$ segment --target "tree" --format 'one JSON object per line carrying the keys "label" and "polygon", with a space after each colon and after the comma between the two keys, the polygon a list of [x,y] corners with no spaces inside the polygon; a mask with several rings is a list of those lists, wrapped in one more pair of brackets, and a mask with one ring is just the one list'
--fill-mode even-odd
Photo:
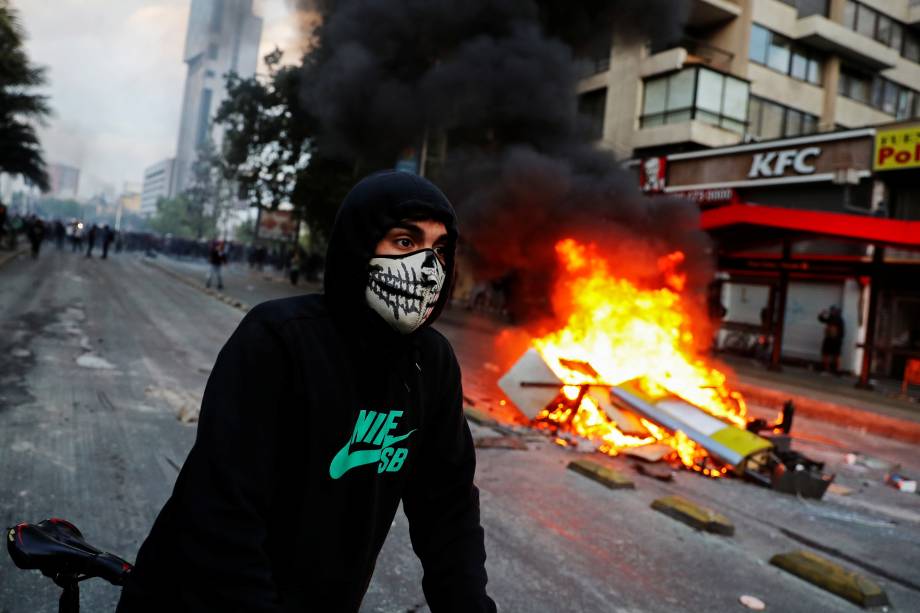
{"label": "tree", "polygon": [[264,58],[269,70],[268,76],[255,76],[245,79],[233,74],[227,76],[227,97],[218,110],[214,122],[223,128],[223,147],[221,154],[225,175],[238,183],[253,206],[274,209],[285,202],[293,205],[296,217],[308,224],[311,236],[321,243],[329,233],[336,210],[354,181],[354,162],[329,156],[316,136],[319,128],[316,119],[306,111],[300,100],[305,72],[301,66],[279,66],[283,54],[277,49]]}
{"label": "tree", "polygon": [[163,234],[170,234],[177,237],[195,239],[201,238],[204,234],[216,234],[216,224],[214,218],[199,215],[185,194],[173,198],[161,198],[157,204],[157,212],[150,218],[148,226],[154,231]]}
{"label": "tree", "polygon": [[224,221],[233,199],[232,187],[226,176],[227,172],[213,142],[209,138],[199,147],[196,160],[192,163],[190,184],[182,194],[188,208],[187,217],[194,230],[194,237],[200,239],[207,235],[216,234],[218,225]]}
{"label": "tree", "polygon": [[43,121],[50,113],[46,96],[31,93],[32,89],[45,83],[45,69],[32,65],[23,47],[24,35],[16,13],[5,0],[0,0],[0,171],[13,175],[20,175],[44,191],[50,187],[45,163],[34,123]]}
{"label": "tree", "polygon": [[298,105],[296,100],[298,71],[293,67],[280,67],[282,52],[276,49],[264,58],[269,71],[267,77],[254,76],[244,79],[233,73],[227,76],[228,97],[218,109],[214,122],[224,127],[222,155],[230,178],[238,182],[248,196],[253,206],[275,209],[281,204],[290,202],[299,172],[306,167],[309,157],[309,141],[306,127],[297,113]]}

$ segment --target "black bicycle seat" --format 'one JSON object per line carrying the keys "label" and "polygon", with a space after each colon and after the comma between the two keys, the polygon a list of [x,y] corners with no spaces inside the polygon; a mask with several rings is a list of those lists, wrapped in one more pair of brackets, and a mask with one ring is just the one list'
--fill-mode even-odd
{"label": "black bicycle seat", "polygon": [[88,544],[79,530],[71,523],[63,519],[51,518],[34,524],[21,523],[9,529],[7,543],[8,552],[16,566],[22,569],[38,569],[46,576],[56,580],[60,578],[76,578],[80,580],[93,577],[99,577],[115,585],[122,585],[133,567],[126,561],[112,554],[100,550]]}

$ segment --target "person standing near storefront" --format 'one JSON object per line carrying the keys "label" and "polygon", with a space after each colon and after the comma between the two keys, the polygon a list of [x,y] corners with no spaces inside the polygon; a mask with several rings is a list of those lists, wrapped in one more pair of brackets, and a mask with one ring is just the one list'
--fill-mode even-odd
{"label": "person standing near storefront", "polygon": [[822,364],[824,372],[831,372],[836,375],[840,374],[839,367],[839,362],[845,328],[840,308],[835,305],[821,312],[818,317],[818,321],[825,324],[824,338],[822,344]]}

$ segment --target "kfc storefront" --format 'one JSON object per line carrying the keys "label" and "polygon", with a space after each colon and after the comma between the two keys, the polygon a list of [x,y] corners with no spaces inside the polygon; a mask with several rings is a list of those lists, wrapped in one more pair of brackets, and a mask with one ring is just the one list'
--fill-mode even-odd
{"label": "kfc storefront", "polygon": [[[878,164],[909,163],[902,134],[896,152],[879,141],[884,131],[872,128],[819,134],[645,159],[637,163],[642,189],[650,194],[680,195],[700,205],[702,226],[713,238],[717,246],[720,288],[714,291],[725,311],[718,342],[722,349],[764,357],[775,369],[785,362],[820,363],[825,329],[817,317],[832,306],[840,308],[845,326],[840,361],[841,370],[860,374],[863,384],[872,376],[897,377],[900,366],[890,359],[892,342],[920,323],[920,295],[911,297],[920,283],[920,195],[908,186],[920,184],[915,178],[898,177],[896,189],[890,185],[894,173],[883,173]],[[916,147],[918,162],[913,172],[920,172],[920,145]],[[899,205],[902,216],[895,215],[892,206]],[[915,133],[920,144],[920,128]]]}

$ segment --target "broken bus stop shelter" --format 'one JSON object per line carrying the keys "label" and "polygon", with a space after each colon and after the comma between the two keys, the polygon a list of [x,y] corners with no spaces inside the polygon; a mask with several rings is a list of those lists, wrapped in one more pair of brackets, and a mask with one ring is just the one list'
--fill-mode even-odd
{"label": "broken bus stop shelter", "polygon": [[864,338],[858,346],[862,351],[859,386],[868,387],[873,368],[880,293],[888,288],[915,287],[920,278],[920,221],[907,221],[862,215],[747,204],[731,204],[701,212],[701,227],[713,237],[717,245],[718,270],[729,275],[731,282],[766,285],[770,287],[769,307],[771,335],[774,340],[770,357],[770,368],[779,369],[783,350],[783,334],[789,285],[791,280],[826,281],[838,282],[854,278],[863,290],[861,312],[865,318]]}

